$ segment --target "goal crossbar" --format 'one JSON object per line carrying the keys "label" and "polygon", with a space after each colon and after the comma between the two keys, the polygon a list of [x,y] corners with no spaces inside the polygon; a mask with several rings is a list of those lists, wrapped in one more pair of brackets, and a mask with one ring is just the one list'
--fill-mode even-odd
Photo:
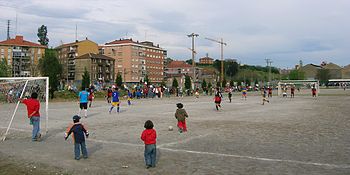
{"label": "goal crossbar", "polygon": [[317,97],[320,91],[319,85],[319,81],[317,80],[282,80],[278,82],[278,95],[279,97],[282,93],[282,85],[298,85],[308,83],[314,83],[316,87],[317,91]]}

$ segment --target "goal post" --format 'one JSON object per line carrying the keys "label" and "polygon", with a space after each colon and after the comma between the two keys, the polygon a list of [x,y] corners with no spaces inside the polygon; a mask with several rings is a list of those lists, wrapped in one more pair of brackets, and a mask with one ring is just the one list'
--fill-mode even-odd
{"label": "goal post", "polygon": [[[287,88],[291,86],[294,86],[300,89],[312,90],[311,89],[311,87],[314,85],[317,91],[316,96],[317,94],[317,97],[320,92],[320,85],[318,80],[282,80],[278,82],[278,96],[282,95],[282,92],[283,88]],[[309,93],[308,91],[307,93]]]}
{"label": "goal post", "polygon": [[[39,95],[38,100],[42,102],[45,102],[45,133],[49,132],[48,131],[48,112],[49,90],[49,78],[47,77],[0,77],[0,89],[3,94],[6,98],[6,102],[10,103],[15,102],[16,106],[12,113],[11,119],[3,136],[3,140],[4,142],[10,129],[17,112],[20,103],[19,99],[24,98],[22,97],[29,96],[32,92],[41,91],[36,93],[40,94]],[[17,94],[13,91],[17,90]],[[40,122],[40,125],[42,125],[42,122]]]}

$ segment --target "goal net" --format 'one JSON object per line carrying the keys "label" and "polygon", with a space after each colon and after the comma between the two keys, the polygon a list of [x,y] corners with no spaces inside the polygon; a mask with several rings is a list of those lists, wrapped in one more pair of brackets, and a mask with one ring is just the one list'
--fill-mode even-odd
{"label": "goal net", "polygon": [[288,95],[289,96],[291,92],[290,88],[294,87],[296,96],[297,95],[311,95],[311,90],[312,88],[316,88],[316,95],[318,96],[319,92],[320,94],[319,81],[315,80],[283,80],[278,83],[278,96],[282,96],[284,94],[282,93],[287,93]]}
{"label": "goal net", "polygon": [[40,101],[40,132],[48,132],[48,109],[49,87],[49,77],[7,77],[9,78],[0,77],[0,111],[2,111],[1,115],[0,120],[5,121],[0,123],[0,129],[2,136],[2,140],[4,141],[11,129],[23,131],[31,131],[30,127],[27,112],[26,106],[20,104],[20,99],[30,98],[31,94],[35,92],[39,95],[37,99]]}

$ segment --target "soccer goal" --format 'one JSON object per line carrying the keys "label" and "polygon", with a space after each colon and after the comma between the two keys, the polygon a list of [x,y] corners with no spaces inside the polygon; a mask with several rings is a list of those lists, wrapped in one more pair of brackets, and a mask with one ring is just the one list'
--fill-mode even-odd
{"label": "soccer goal", "polygon": [[316,96],[317,94],[317,97],[320,92],[319,81],[317,80],[283,80],[279,82],[278,83],[278,96],[281,96],[286,90],[289,95],[290,89],[292,87],[296,88],[295,89],[295,93],[298,94],[311,94],[311,90],[314,86],[315,87],[317,91]]}
{"label": "soccer goal", "polygon": [[[6,131],[3,135],[3,142],[5,140],[13,122],[15,117],[18,112],[21,97],[22,98],[29,98],[33,92],[38,93],[38,100],[40,101],[41,107],[40,111],[41,115],[41,119],[44,119],[45,115],[45,132],[48,133],[48,111],[49,89],[49,77],[0,77],[0,101],[4,109],[8,110],[6,118],[10,119]],[[20,111],[21,114],[27,114],[23,111]],[[41,127],[43,122],[40,122],[40,128],[44,127]],[[42,112],[44,108],[45,112]],[[25,108],[20,108],[23,110]],[[21,116],[22,118],[25,116]],[[6,119],[3,120],[6,121]]]}

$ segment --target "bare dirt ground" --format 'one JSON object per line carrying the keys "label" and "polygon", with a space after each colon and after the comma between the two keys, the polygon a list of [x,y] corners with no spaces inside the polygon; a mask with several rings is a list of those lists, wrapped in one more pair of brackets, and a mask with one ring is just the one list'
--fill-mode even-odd
{"label": "bare dirt ground", "polygon": [[[129,106],[123,101],[120,114],[108,114],[108,105],[103,101],[96,101],[89,110],[89,115],[87,119],[83,118],[82,122],[86,123],[91,134],[87,141],[87,147],[90,155],[88,159],[74,160],[73,151],[73,145],[71,139],[64,141],[63,134],[68,124],[72,121],[72,116],[78,112],[78,104],[74,102],[55,102],[49,104],[49,132],[44,135],[42,142],[31,142],[31,127],[25,113],[25,106],[21,105],[5,142],[0,142],[0,174],[141,174],[200,174],[273,174],[280,175],[285,174],[326,175],[350,174],[350,90],[345,91],[338,89],[322,90],[322,95],[316,98],[306,95],[297,94],[294,99],[273,96],[268,104],[261,105],[261,96],[249,92],[247,101],[241,99],[240,94],[234,94],[232,104],[225,98],[222,104],[222,110],[216,112],[212,97],[202,96],[198,99],[192,97],[132,100],[133,105]],[[153,121],[158,134],[157,145],[157,151],[158,163],[156,168],[146,169],[144,163],[143,152],[144,146],[140,138],[144,122],[149,119]],[[177,132],[174,115],[177,102],[182,102],[190,116],[187,121],[189,132],[181,134]],[[10,120],[11,111],[15,108],[13,104],[0,104],[0,135],[4,133]],[[45,130],[45,113],[42,108],[42,129]],[[168,131],[168,126],[173,126],[175,131]]]}

